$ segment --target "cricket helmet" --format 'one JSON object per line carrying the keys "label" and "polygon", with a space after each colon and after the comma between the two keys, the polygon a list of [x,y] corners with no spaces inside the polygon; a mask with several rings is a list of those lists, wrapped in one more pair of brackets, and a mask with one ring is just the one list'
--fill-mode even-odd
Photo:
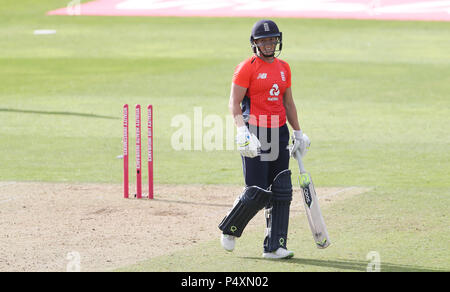
{"label": "cricket helmet", "polygon": [[250,39],[251,46],[254,53],[256,53],[258,49],[255,40],[263,38],[275,37],[279,38],[277,44],[279,44],[278,52],[281,52],[282,46],[282,32],[280,32],[276,23],[271,20],[270,20],[262,19],[264,20],[260,20],[254,24],[251,34]]}

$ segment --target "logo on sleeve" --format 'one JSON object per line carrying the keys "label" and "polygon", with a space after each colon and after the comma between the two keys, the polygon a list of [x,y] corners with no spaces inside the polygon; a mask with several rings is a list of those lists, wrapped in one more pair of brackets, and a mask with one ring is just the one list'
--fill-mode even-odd
{"label": "logo on sleeve", "polygon": [[281,76],[282,80],[282,81],[286,81],[286,80],[285,76],[284,71],[280,71]]}

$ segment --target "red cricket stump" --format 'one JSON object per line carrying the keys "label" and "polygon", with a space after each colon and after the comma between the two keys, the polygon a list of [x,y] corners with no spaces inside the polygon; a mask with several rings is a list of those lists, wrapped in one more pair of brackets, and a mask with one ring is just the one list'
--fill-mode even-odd
{"label": "red cricket stump", "polygon": [[148,174],[149,194],[149,199],[153,199],[153,114],[152,105],[148,105],[147,109],[148,111]]}
{"label": "red cricket stump", "polygon": [[137,191],[136,196],[138,199],[142,198],[142,183],[141,162],[141,107],[138,103],[138,105],[136,105],[136,173],[137,187],[136,185]]}
{"label": "red cricket stump", "polygon": [[123,176],[124,174],[124,198],[128,198],[129,196],[129,173],[128,166],[129,168],[128,157],[128,145],[129,137],[128,132],[129,134],[128,127],[128,119],[129,113],[128,108],[128,104],[123,105],[123,155],[124,171]]}

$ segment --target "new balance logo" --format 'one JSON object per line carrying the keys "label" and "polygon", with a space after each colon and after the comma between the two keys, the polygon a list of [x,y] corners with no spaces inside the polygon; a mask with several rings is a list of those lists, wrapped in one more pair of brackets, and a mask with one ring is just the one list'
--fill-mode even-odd
{"label": "new balance logo", "polygon": [[267,77],[267,73],[259,73],[258,77],[256,78],[259,79],[266,79]]}

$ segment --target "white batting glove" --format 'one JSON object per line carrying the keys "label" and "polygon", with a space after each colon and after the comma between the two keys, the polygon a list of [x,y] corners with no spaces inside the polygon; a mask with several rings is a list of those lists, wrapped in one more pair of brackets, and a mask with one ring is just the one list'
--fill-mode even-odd
{"label": "white batting glove", "polygon": [[293,144],[289,147],[290,155],[294,157],[294,154],[298,151],[301,157],[305,156],[307,152],[309,149],[311,143],[307,135],[303,134],[301,130],[296,131],[295,129],[292,136]]}
{"label": "white batting glove", "polygon": [[238,149],[241,155],[245,157],[253,158],[259,155],[260,153],[261,144],[257,137],[254,134],[250,133],[250,132],[246,126],[242,126],[237,128],[236,142],[237,144]]}

